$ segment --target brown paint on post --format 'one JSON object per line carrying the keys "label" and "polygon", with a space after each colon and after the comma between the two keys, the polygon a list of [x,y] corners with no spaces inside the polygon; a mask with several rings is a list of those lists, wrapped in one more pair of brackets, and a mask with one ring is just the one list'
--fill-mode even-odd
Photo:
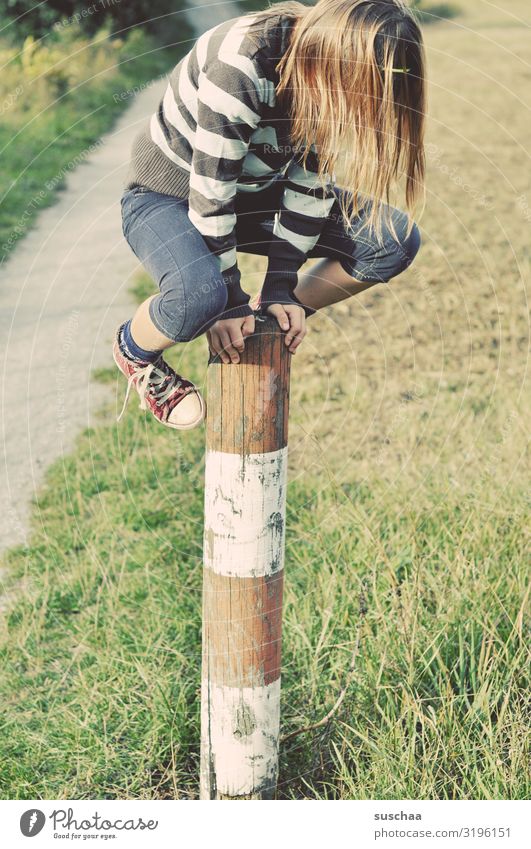
{"label": "brown paint on post", "polygon": [[223,364],[216,355],[209,362],[208,383],[207,446],[214,450],[242,454],[262,453],[277,450],[287,445],[288,423],[290,354],[285,343],[285,333],[281,331],[275,319],[269,317],[261,322],[257,320],[255,334],[245,340],[245,350],[240,354],[240,364]]}
{"label": "brown paint on post", "polygon": [[234,578],[216,574],[209,570],[205,570],[203,594],[204,647],[207,652],[211,679],[216,684],[234,687],[251,687],[270,683],[280,677],[283,571],[271,576],[251,578]]}
{"label": "brown paint on post", "polygon": [[[232,565],[239,560],[236,540],[233,559],[226,533],[218,556],[230,560],[218,573],[205,566],[203,587],[202,719],[201,728],[201,798],[235,800],[274,798],[278,753],[279,702],[277,697],[280,678],[283,570],[278,568],[279,551],[272,553],[269,574],[253,576],[253,563],[248,564],[247,574],[234,576]],[[271,316],[257,321],[254,335],[247,338],[239,364],[223,364],[217,356],[209,360],[207,388],[207,464],[210,451],[241,456],[241,464],[227,464],[227,468],[243,468],[247,458],[286,449],[288,434],[289,380],[291,356],[285,343],[285,334]],[[225,752],[235,752],[239,745],[236,738],[243,738],[243,764],[249,762],[248,779],[238,784],[240,788],[234,796],[221,785],[232,787],[231,780],[219,780],[232,764],[222,763]],[[205,515],[204,548],[212,558],[214,547],[222,544],[209,521],[215,518]],[[268,776],[259,780],[260,766],[267,762]],[[244,485],[242,474],[231,486]],[[264,692],[266,696],[266,711],[274,711],[264,718]],[[223,479],[214,485],[223,494]],[[273,475],[270,486],[276,487],[277,483]],[[283,529],[284,515],[278,514]]]}

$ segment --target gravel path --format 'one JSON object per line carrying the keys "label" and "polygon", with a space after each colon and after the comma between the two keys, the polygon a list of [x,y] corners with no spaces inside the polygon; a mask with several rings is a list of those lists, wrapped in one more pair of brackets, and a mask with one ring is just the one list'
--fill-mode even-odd
{"label": "gravel path", "polygon": [[[91,382],[92,369],[112,365],[110,342],[116,325],[131,313],[134,304],[128,292],[132,276],[140,264],[124,240],[121,229],[120,199],[130,146],[140,124],[152,112],[166,84],[163,78],[141,91],[111,130],[67,179],[66,191],[61,192],[57,203],[41,212],[35,225],[0,270],[0,364],[2,389],[0,397],[0,426],[4,458],[0,468],[0,551],[14,544],[26,543],[31,500],[41,484],[47,465],[71,449],[76,437],[84,427],[97,423],[94,414],[111,396],[111,388]],[[187,16],[197,34],[241,12],[234,3],[205,4],[191,0]]]}

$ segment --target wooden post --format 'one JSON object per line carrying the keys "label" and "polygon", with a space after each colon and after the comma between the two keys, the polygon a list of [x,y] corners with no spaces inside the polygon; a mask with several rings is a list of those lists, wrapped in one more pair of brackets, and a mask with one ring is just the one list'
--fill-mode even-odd
{"label": "wooden post", "polygon": [[280,707],[280,676],[285,507],[287,475],[287,447],[290,356],[275,318],[257,317],[255,334],[247,339],[239,364],[222,364],[218,357],[211,358],[208,370],[207,393],[207,436],[205,482],[202,687],[201,692],[201,799],[274,799],[277,778]]}

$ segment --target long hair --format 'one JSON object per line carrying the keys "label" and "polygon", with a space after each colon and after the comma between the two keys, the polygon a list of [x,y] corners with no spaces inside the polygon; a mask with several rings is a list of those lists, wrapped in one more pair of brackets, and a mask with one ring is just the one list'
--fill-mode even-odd
{"label": "long hair", "polygon": [[263,11],[251,13],[257,20],[249,28],[250,35],[261,30],[268,19],[282,13],[294,19],[288,48],[276,66],[280,77],[275,93],[290,119],[292,145],[303,148],[305,164],[312,145],[318,157],[319,180],[324,186],[342,159],[341,184],[344,190],[342,212],[349,226],[367,200],[366,225],[381,238],[383,218],[392,227],[389,217],[383,214],[383,204],[390,204],[390,192],[405,179],[405,200],[410,232],[419,202],[425,198],[424,128],[426,107],[424,46],[421,31],[412,11],[404,0],[320,0],[312,7],[294,0],[285,0],[271,5]]}

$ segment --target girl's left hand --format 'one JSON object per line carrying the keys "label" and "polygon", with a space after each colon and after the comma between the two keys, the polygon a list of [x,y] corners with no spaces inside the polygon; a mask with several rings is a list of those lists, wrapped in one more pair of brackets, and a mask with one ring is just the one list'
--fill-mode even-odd
{"label": "girl's left hand", "polygon": [[294,304],[271,304],[266,307],[266,312],[276,318],[281,329],[287,331],[285,339],[285,343],[289,346],[289,351],[294,354],[297,348],[301,343],[306,334],[305,318],[305,311],[301,306]]}
{"label": "girl's left hand", "polygon": [[240,354],[244,349],[244,341],[245,337],[253,334],[255,327],[255,319],[254,315],[242,317],[225,319],[220,319],[206,331],[210,354],[218,355],[224,364],[239,363],[240,359]]}

